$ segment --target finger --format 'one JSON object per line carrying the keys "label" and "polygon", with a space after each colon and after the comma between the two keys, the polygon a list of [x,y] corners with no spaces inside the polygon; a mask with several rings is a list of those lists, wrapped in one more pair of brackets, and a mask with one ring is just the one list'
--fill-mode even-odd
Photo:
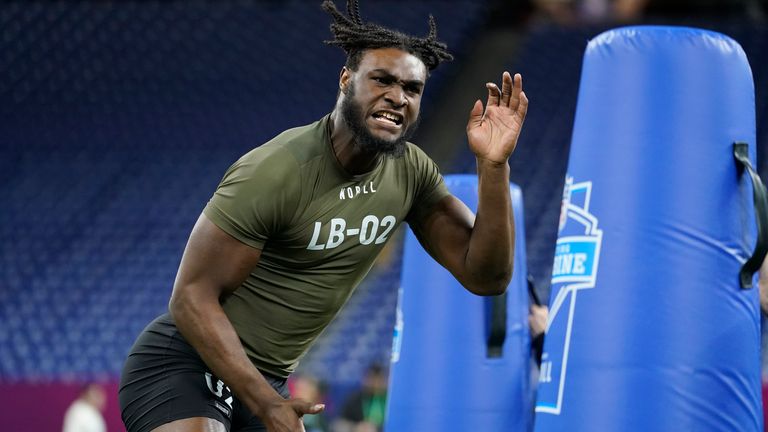
{"label": "finger", "polygon": [[316,414],[321,412],[324,410],[325,406],[324,404],[315,404],[307,402],[307,403],[301,406],[300,411],[303,414]]}
{"label": "finger", "polygon": [[324,404],[318,404],[310,402],[300,399],[291,399],[291,405],[295,412],[300,415],[307,414],[316,414],[324,410],[325,406]]}
{"label": "finger", "polygon": [[[512,78],[509,73],[510,72],[504,71],[502,78],[502,85],[500,106],[510,106],[510,99],[513,93],[513,82]],[[518,75],[515,75],[516,80]]]}
{"label": "finger", "polygon": [[498,87],[495,83],[489,83],[485,83],[488,90],[488,99],[486,105],[486,107],[494,106],[498,106],[500,101],[500,91]]}
{"label": "finger", "polygon": [[524,92],[520,92],[519,99],[520,97],[519,105],[516,111],[517,111],[521,119],[521,121],[524,120],[527,114],[528,106],[529,104],[528,99]]}
{"label": "finger", "polygon": [[467,130],[480,125],[482,123],[483,115],[483,109],[482,102],[478,99],[473,106],[470,112],[467,126]]}
{"label": "finger", "polygon": [[511,110],[516,111],[519,105],[520,101],[520,95],[522,92],[522,77],[519,73],[515,73],[513,80],[513,86],[511,90],[511,96],[509,106]]}

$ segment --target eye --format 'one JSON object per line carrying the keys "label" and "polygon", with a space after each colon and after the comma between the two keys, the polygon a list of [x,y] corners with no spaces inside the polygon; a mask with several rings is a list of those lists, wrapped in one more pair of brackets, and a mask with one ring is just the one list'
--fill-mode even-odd
{"label": "eye", "polygon": [[422,90],[421,86],[415,85],[408,85],[404,87],[404,88],[406,92],[417,95],[422,93],[421,92]]}
{"label": "eye", "polygon": [[384,85],[388,85],[392,84],[392,79],[391,79],[387,77],[379,77],[375,76],[371,78],[373,80],[379,84]]}

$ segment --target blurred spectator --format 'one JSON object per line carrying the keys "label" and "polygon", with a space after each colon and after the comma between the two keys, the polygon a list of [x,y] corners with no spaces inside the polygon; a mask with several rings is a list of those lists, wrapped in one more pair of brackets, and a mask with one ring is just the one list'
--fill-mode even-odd
{"label": "blurred spectator", "polygon": [[761,311],[764,316],[768,316],[768,255],[766,255],[759,271],[759,277],[758,284],[760,301]]}
{"label": "blurred spectator", "polygon": [[546,329],[548,317],[548,306],[533,304],[530,307],[528,316],[529,322],[531,342],[531,348],[532,354],[535,359],[537,364],[541,364],[541,358],[543,347],[544,334]]}
{"label": "blurred spectator", "polygon": [[640,19],[649,0],[534,0],[537,9],[546,17],[560,24],[577,24],[611,22],[628,22]]}
{"label": "blurred spectator", "polygon": [[[322,384],[318,380],[311,376],[298,374],[291,379],[291,397],[298,398],[318,403],[324,403],[324,393]],[[306,432],[329,432],[325,411],[317,414],[305,414],[302,419]]]}
{"label": "blurred spectator", "polygon": [[762,19],[764,15],[762,0],[532,0],[540,15],[559,24],[570,25],[597,23],[618,23],[637,22],[645,16],[662,17],[672,17],[680,19],[686,19],[694,17],[718,17]]}
{"label": "blurred spectator", "polygon": [[100,385],[92,383],[84,387],[79,396],[70,406],[67,410],[64,419],[63,432],[106,432],[106,425],[102,413],[106,405],[106,393]]}
{"label": "blurred spectator", "polygon": [[343,405],[339,418],[334,424],[334,432],[382,432],[386,407],[387,385],[387,374],[382,366],[374,364],[367,369],[361,389],[350,396]]}
{"label": "blurred spectator", "polygon": [[647,4],[645,7],[647,16],[662,16],[680,19],[688,19],[692,17],[706,17],[722,19],[727,18],[738,18],[761,19],[763,15],[763,1],[759,0],[642,0]]}

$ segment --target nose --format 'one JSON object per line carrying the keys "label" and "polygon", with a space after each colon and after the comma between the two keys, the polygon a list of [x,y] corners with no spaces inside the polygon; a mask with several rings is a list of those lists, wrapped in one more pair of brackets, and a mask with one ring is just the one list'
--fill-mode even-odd
{"label": "nose", "polygon": [[409,103],[402,88],[398,86],[393,86],[387,93],[385,96],[385,100],[391,104],[395,108],[399,108],[403,107]]}

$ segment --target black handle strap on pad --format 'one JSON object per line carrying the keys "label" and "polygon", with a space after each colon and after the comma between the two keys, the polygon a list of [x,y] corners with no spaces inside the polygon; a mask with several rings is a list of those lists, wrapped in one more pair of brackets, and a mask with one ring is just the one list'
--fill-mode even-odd
{"label": "black handle strap on pad", "polygon": [[490,326],[488,334],[486,357],[491,358],[497,358],[502,357],[503,351],[503,346],[506,338],[507,316],[507,293],[490,298],[491,308]]}
{"label": "black handle strap on pad", "polygon": [[542,304],[537,292],[535,282],[533,275],[529,274],[527,276],[527,286],[529,295],[532,303],[540,307]]}
{"label": "black handle strap on pad", "polygon": [[738,165],[749,174],[753,188],[753,197],[755,209],[757,232],[757,241],[752,255],[741,268],[739,275],[741,287],[744,289],[752,288],[752,277],[755,272],[759,270],[768,250],[768,211],[768,193],[765,186],[751,164],[748,151],[748,144],[743,142],[735,142],[733,146],[734,157]]}

